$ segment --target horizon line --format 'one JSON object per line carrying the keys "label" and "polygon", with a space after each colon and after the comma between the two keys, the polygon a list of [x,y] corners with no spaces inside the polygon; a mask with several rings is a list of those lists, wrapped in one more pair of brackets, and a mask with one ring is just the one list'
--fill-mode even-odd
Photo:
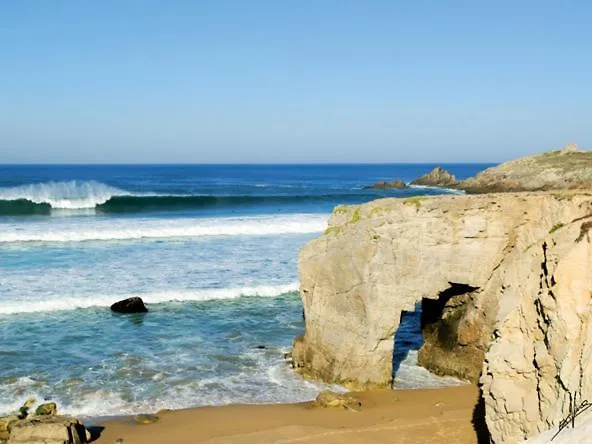
{"label": "horizon line", "polygon": [[470,165],[493,164],[498,164],[504,161],[428,161],[388,162],[377,161],[375,162],[276,162],[247,162],[243,163],[205,162],[201,163],[197,162],[178,163],[140,162],[118,162],[96,163],[72,162],[48,162],[44,163],[24,162],[18,162],[4,163],[0,162],[0,166],[291,166],[295,165],[300,166],[329,166],[333,165],[337,166],[356,165],[431,165],[435,164],[448,165]]}

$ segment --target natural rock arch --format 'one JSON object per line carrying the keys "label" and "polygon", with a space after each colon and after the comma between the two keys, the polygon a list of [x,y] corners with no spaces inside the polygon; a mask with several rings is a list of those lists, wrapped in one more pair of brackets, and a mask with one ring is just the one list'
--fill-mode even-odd
{"label": "natural rock arch", "polygon": [[[359,207],[338,207],[332,216],[327,234],[303,247],[299,260],[302,299],[306,317],[306,334],[294,342],[293,361],[303,373],[356,387],[387,386],[392,376],[393,339],[403,310],[412,310],[416,303],[438,298],[454,282],[477,288],[462,304],[462,313],[452,311],[459,345],[485,351],[485,359],[466,360],[467,368],[480,372],[489,428],[494,442],[515,442],[550,427],[567,411],[572,391],[592,399],[592,374],[580,370],[592,360],[592,327],[588,323],[592,285],[592,251],[587,226],[592,218],[592,196],[585,194],[563,194],[539,193],[379,200]],[[439,347],[443,357],[460,350],[449,350]],[[444,358],[434,363],[444,368]],[[548,280],[541,264],[548,268]],[[574,335],[572,344],[564,340]],[[555,297],[559,290],[563,297]]]}

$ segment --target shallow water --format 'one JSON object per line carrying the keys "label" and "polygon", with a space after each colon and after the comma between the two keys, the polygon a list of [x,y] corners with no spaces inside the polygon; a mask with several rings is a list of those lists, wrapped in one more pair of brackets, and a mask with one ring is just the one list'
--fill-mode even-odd
{"label": "shallow water", "polygon": [[[363,185],[398,177],[406,181],[431,169],[433,165],[321,165],[313,166],[56,166],[0,167],[0,415],[15,408],[27,397],[57,400],[63,412],[88,416],[111,415],[234,402],[291,402],[312,399],[324,385],[303,380],[282,360],[294,337],[303,332],[302,308],[298,296],[297,256],[299,248],[324,230],[331,210],[336,204],[365,202],[378,197],[441,193],[445,191],[420,188],[390,191],[365,190]],[[422,342],[414,315],[402,325],[401,359],[405,358],[398,368],[396,387],[420,387],[457,382],[436,377],[416,366],[416,354],[410,351]],[[107,308],[111,303],[128,296],[141,296],[149,305],[150,313],[136,316],[113,315]],[[485,166],[450,166],[460,177],[469,175]]]}

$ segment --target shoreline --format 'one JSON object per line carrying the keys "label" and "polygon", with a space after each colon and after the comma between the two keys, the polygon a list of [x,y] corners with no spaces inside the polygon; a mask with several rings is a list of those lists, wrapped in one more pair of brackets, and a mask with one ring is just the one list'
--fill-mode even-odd
{"label": "shoreline", "polygon": [[121,438],[124,444],[156,444],[165,442],[225,444],[238,442],[247,444],[284,443],[328,444],[335,443],[428,443],[449,442],[474,444],[479,442],[478,435],[484,430],[479,408],[479,389],[474,385],[429,389],[393,390],[387,389],[348,393],[362,404],[356,410],[318,406],[314,401],[294,404],[237,404],[221,406],[207,406],[188,409],[164,411],[156,414],[158,421],[147,424],[137,424],[133,416],[114,417],[104,421],[92,421],[92,426],[104,428],[96,442],[100,444],[112,444]]}

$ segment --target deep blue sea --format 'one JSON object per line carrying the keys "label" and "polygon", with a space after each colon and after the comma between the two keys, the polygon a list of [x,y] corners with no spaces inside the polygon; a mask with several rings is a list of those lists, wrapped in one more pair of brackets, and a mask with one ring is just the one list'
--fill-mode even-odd
{"label": "deep blue sea", "polygon": [[[387,196],[402,197],[451,192],[429,188],[383,191],[364,189],[367,184],[396,178],[409,181],[430,170],[436,165],[300,165],[0,166],[0,415],[17,407],[28,397],[57,400],[62,412],[85,416],[115,415],[212,404],[303,401],[314,398],[324,385],[300,379],[283,360],[293,338],[303,332],[302,309],[298,294],[297,254],[300,247],[324,231],[331,209],[338,204],[356,204]],[[415,365],[416,349],[422,340],[416,322],[407,322],[397,337],[404,362],[397,366],[396,386],[415,387],[454,383],[448,378],[437,378]],[[127,316],[112,314],[108,308],[115,301],[132,296],[142,296],[150,310],[148,314]],[[491,165],[451,164],[444,167],[461,178],[467,177]]]}

